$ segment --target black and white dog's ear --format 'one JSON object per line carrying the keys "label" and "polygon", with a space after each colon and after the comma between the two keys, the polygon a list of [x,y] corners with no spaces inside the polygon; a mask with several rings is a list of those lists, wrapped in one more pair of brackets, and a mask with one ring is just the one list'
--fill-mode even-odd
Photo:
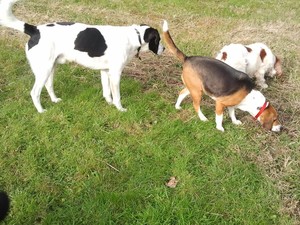
{"label": "black and white dog's ear", "polygon": [[150,50],[156,54],[158,54],[159,47],[161,38],[160,37],[158,30],[155,29],[150,27],[145,30],[144,37],[144,41],[147,43],[149,43],[149,50]]}
{"label": "black and white dog's ear", "polygon": [[145,30],[144,39],[145,42],[150,43],[152,41],[153,41],[158,44],[160,40],[160,36],[158,31],[156,29],[149,27],[151,28],[148,28]]}

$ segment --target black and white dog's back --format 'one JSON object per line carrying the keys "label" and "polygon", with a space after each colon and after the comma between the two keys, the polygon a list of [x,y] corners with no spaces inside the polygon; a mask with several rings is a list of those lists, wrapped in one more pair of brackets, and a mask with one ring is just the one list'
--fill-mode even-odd
{"label": "black and white dog's back", "polygon": [[12,13],[12,7],[17,0],[0,0],[0,25],[12,28],[20,31],[29,35],[30,39],[26,45],[26,55],[32,70],[35,76],[35,83],[31,91],[31,96],[34,104],[38,112],[45,112],[40,102],[40,95],[43,87],[45,86],[53,102],[58,102],[62,99],[56,97],[53,87],[53,80],[55,65],[58,63],[75,62],[81,65],[92,69],[101,70],[101,78],[103,90],[103,96],[109,104],[113,104],[121,111],[125,111],[121,104],[120,97],[120,82],[121,74],[123,69],[130,59],[142,52],[149,50],[159,55],[163,52],[164,48],[160,42],[159,32],[155,29],[146,25],[118,26],[111,26],[107,25],[103,26],[92,25],[88,25],[80,23],[65,22],[59,23],[51,23],[37,26],[18,20]]}

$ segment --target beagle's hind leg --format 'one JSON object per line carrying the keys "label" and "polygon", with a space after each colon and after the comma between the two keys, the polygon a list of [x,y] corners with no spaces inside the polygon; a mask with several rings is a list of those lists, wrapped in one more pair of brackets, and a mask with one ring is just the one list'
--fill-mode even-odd
{"label": "beagle's hind leg", "polygon": [[201,121],[208,121],[208,120],[202,112],[200,106],[201,101],[202,97],[202,90],[194,90],[190,92],[193,100],[193,106],[199,117]]}
{"label": "beagle's hind leg", "polygon": [[186,97],[190,94],[189,90],[186,88],[184,88],[184,89],[180,91],[178,98],[176,102],[175,107],[177,109],[181,109],[181,103],[184,99]]}

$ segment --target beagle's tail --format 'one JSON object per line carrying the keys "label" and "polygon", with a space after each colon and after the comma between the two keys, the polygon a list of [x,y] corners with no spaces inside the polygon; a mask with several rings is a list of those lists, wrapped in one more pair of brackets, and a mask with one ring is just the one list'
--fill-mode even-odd
{"label": "beagle's tail", "polygon": [[165,20],[164,19],[163,28],[163,37],[164,41],[167,46],[167,47],[171,53],[175,55],[182,63],[184,62],[187,56],[180,50],[178,49],[173,40],[171,36],[170,35],[167,21]]}
{"label": "beagle's tail", "polygon": [[13,5],[19,0],[0,0],[0,25],[3,26],[15,29],[29,35],[29,36],[33,36],[38,30],[36,26],[28,24],[28,23],[21,21],[14,16],[12,12],[12,9]]}

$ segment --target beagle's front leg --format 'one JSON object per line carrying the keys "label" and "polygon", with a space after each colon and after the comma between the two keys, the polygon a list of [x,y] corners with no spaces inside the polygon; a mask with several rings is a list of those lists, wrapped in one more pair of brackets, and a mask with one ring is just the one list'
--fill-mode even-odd
{"label": "beagle's front leg", "polygon": [[189,90],[186,88],[185,88],[182,90],[181,91],[176,102],[175,107],[175,108],[179,110],[180,108],[181,110],[181,103],[184,99],[186,97],[190,94]]}
{"label": "beagle's front leg", "polygon": [[235,108],[233,107],[228,107],[229,115],[233,123],[233,124],[237,125],[241,125],[243,123],[241,121],[236,119],[235,112]]}

